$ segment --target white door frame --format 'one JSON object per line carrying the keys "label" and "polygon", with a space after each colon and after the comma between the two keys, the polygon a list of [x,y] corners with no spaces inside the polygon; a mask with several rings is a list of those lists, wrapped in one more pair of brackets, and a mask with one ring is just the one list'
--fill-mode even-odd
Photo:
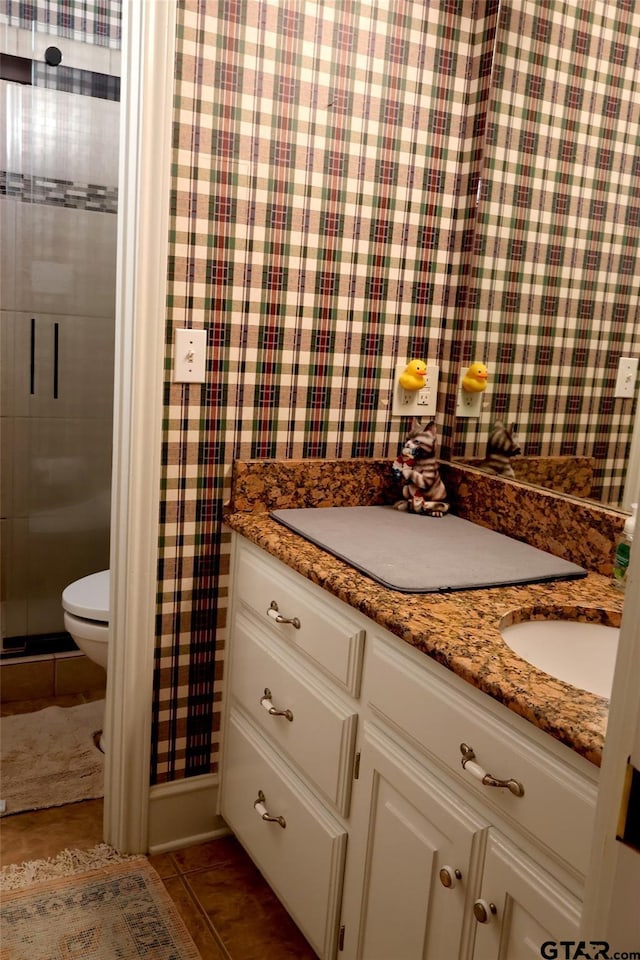
{"label": "white door frame", "polygon": [[176,0],[126,0],[123,6],[122,90],[120,134],[113,468],[112,472],[111,575],[111,630],[108,663],[105,727],[106,737],[104,839],[122,852],[145,852],[147,847],[156,602],[163,397],[163,382],[175,41]]}
{"label": "white door frame", "polygon": [[[633,546],[625,594],[625,599],[599,787],[589,874],[587,878],[581,930],[581,936],[587,940],[607,940],[610,945],[610,955],[640,949],[640,915],[637,908],[638,894],[640,887],[640,852],[617,840],[620,817],[626,806],[625,783],[628,762],[640,770],[640,534],[635,535],[639,543]],[[638,465],[636,460],[629,470],[629,483],[637,492],[640,485],[637,473]],[[640,413],[635,420],[640,424]]]}
{"label": "white door frame", "polygon": [[632,503],[637,503],[640,499],[640,398],[637,402],[635,418],[625,480],[622,508],[631,512],[631,507]]}

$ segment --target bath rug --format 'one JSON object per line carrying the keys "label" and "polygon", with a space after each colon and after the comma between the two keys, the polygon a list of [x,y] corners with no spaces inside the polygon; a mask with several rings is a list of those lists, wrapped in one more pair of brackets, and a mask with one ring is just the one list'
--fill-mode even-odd
{"label": "bath rug", "polygon": [[117,863],[123,863],[140,858],[140,855],[119,854],[110,844],[102,843],[88,849],[66,848],[54,857],[4,865],[0,870],[0,894],[34,886],[35,884],[68,877],[81,873],[104,868]]}
{"label": "bath rug", "polygon": [[0,796],[6,803],[5,816],[29,810],[42,809],[103,796],[104,774],[104,756],[94,743],[94,736],[103,726],[105,700],[99,700],[69,708],[53,706],[33,713],[5,717],[0,720]]}
{"label": "bath rug", "polygon": [[145,858],[139,857],[127,863],[114,865],[100,870],[38,884],[33,887],[3,895],[0,916],[2,931],[2,955],[15,960],[138,960],[202,960],[200,955],[161,879]]}

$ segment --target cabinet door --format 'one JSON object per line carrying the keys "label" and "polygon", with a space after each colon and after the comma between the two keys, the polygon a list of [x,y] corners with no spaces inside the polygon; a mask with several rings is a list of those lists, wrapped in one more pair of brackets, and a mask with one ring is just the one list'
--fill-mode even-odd
{"label": "cabinet door", "polygon": [[488,837],[480,897],[474,905],[473,911],[477,925],[473,960],[539,960],[544,941],[577,940],[580,906],[576,898],[514,845],[491,829]]}
{"label": "cabinet door", "polygon": [[343,956],[360,960],[427,960],[455,960],[471,931],[471,913],[464,906],[471,903],[479,882],[476,851],[482,846],[484,823],[474,817],[440,781],[376,726],[366,723],[360,742],[360,768],[352,799],[352,823],[347,854],[342,920]]}

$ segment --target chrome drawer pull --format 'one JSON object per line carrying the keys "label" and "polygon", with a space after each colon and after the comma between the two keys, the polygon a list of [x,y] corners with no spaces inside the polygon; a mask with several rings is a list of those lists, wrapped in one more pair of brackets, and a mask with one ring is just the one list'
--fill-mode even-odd
{"label": "chrome drawer pull", "polygon": [[270,607],[267,611],[267,615],[278,623],[291,625],[296,629],[300,629],[300,621],[297,617],[291,618],[287,618],[283,616],[278,612],[279,610],[277,602],[275,600],[271,602]]}
{"label": "chrome drawer pull", "polygon": [[514,779],[499,780],[488,773],[476,762],[476,756],[472,748],[463,742],[460,746],[462,757],[461,763],[463,768],[482,783],[487,786],[506,788],[517,797],[524,796],[524,787],[520,782]]}
{"label": "chrome drawer pull", "polygon": [[278,823],[283,829],[286,828],[286,822],[283,816],[274,817],[269,814],[264,804],[266,799],[262,790],[259,790],[258,797],[254,802],[254,807],[263,821]]}
{"label": "chrome drawer pull", "polygon": [[272,695],[269,689],[265,687],[264,694],[260,699],[260,703],[267,712],[272,716],[285,718],[289,721],[293,721],[294,717],[292,711],[288,709],[284,710],[279,710],[274,707],[271,699]]}

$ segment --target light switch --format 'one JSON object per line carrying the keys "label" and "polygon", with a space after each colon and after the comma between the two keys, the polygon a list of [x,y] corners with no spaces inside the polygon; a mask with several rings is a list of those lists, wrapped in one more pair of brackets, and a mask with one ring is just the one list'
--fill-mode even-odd
{"label": "light switch", "polygon": [[632,398],[635,393],[635,389],[638,367],[638,358],[624,357],[619,358],[617,377],[614,395],[615,398]]}
{"label": "light switch", "polygon": [[175,329],[174,346],[173,381],[187,383],[205,383],[206,361],[207,331],[203,329],[187,329]]}

